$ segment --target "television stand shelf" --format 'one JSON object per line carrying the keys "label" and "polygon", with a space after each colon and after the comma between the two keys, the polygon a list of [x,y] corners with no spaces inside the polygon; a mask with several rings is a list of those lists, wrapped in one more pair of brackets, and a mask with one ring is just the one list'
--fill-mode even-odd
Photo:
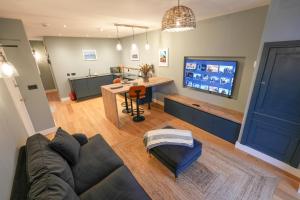
{"label": "television stand shelf", "polygon": [[233,143],[237,141],[243,117],[242,113],[232,110],[218,106],[213,105],[206,102],[201,101],[189,98],[184,96],[178,95],[170,95],[165,97],[164,102],[164,111],[176,117],[194,125],[223,139]]}

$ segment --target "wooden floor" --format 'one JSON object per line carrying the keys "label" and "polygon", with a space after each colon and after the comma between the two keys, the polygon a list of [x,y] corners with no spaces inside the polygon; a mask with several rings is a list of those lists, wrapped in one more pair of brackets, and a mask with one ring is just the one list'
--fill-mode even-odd
{"label": "wooden floor", "polygon": [[[161,127],[165,124],[167,124],[192,130],[194,136],[203,143],[208,143],[224,152],[240,158],[259,167],[269,171],[279,177],[280,180],[273,197],[274,200],[293,200],[300,199],[300,195],[297,192],[299,180],[268,164],[236,149],[234,145],[218,138],[194,126],[180,120],[168,114],[164,113],[161,107],[157,105],[153,105],[150,111],[146,109],[145,115],[146,121],[139,123],[134,123],[129,116],[121,113],[121,108],[119,108],[121,128],[119,129],[109,122],[105,117],[102,99],[101,97],[79,102],[60,102],[56,92],[47,94],[55,122],[57,127],[61,127],[72,133],[81,132],[91,136],[100,132],[106,140],[124,161],[136,178],[146,191],[154,200],[169,199],[187,199],[185,194],[190,191],[184,191],[178,187],[171,172],[167,169],[158,161],[154,157],[150,158],[145,151],[142,141],[143,133],[156,127]],[[123,101],[121,97],[117,97],[119,102]],[[194,199],[198,199],[196,194]]]}

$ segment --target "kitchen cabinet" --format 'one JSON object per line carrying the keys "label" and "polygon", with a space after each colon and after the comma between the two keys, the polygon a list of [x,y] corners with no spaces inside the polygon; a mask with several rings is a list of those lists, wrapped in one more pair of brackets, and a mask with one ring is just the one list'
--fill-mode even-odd
{"label": "kitchen cabinet", "polygon": [[101,96],[101,86],[104,85],[112,84],[114,76],[115,75],[110,74],[106,74],[104,75],[90,76],[74,78],[69,79],[69,82],[72,92],[74,92],[76,96],[77,100],[81,100],[90,98],[92,97]]}

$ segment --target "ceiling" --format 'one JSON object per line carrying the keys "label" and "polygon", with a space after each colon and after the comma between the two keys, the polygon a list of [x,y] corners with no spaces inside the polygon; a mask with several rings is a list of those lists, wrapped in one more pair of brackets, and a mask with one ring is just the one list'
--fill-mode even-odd
{"label": "ceiling", "polygon": [[[161,25],[161,20],[165,11],[177,4],[177,0],[58,0],[0,0],[0,17],[21,19],[24,23],[27,34],[30,39],[38,38],[44,36],[61,36],[84,37],[106,37],[104,38],[116,37],[116,30],[114,23],[132,24],[137,25],[148,26],[150,30],[159,29]],[[197,21],[203,19],[222,15],[252,8],[268,4],[270,0],[181,0],[181,4],[185,5],[193,9],[196,16]],[[119,27],[120,37],[131,35],[133,31],[129,28]],[[136,29],[134,33],[140,33],[145,31]]]}

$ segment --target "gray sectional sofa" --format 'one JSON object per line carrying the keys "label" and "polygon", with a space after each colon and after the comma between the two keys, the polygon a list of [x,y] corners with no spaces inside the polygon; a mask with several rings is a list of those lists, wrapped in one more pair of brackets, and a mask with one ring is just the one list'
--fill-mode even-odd
{"label": "gray sectional sofa", "polygon": [[49,146],[50,140],[41,134],[37,134],[29,137],[25,146],[21,148],[12,192],[11,199],[62,200],[148,200],[150,198],[118,156],[105,141],[101,135],[96,135],[90,138],[87,143],[81,144],[79,158],[77,164],[71,165],[58,153]]}

